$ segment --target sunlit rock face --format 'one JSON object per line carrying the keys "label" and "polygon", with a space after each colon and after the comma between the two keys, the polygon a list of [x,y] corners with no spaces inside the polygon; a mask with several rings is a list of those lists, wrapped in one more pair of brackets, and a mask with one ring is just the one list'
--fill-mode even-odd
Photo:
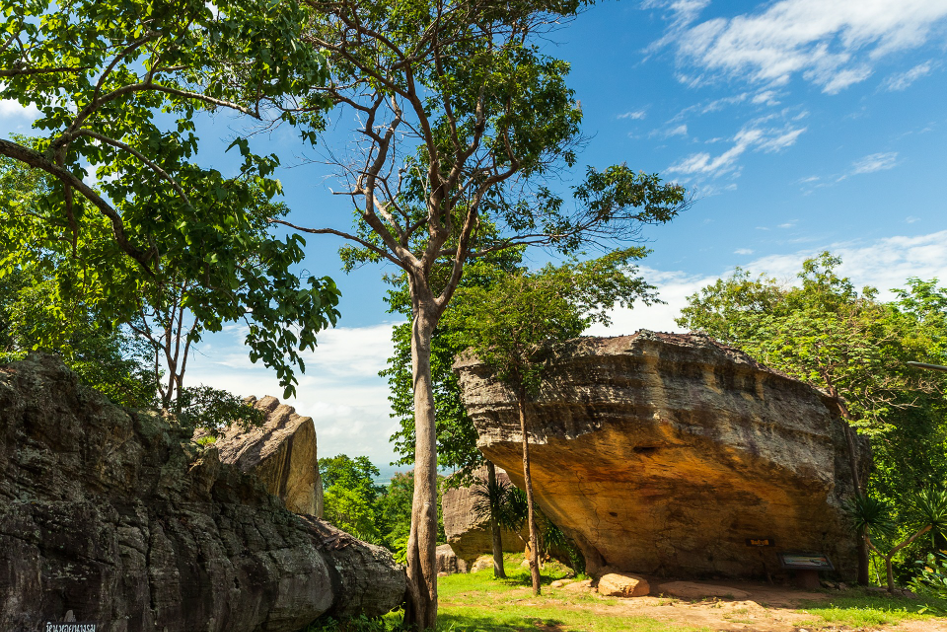
{"label": "sunlit rock face", "polygon": [[247,401],[267,416],[261,425],[248,428],[235,424],[228,427],[216,443],[222,462],[235,465],[243,472],[251,472],[261,479],[269,492],[282,500],[285,506],[294,513],[322,517],[323,505],[323,490],[318,468],[316,431],[312,418],[298,415],[293,407],[283,404],[275,397],[268,396],[258,400],[249,397]]}
{"label": "sunlit rock face", "polygon": [[[484,489],[487,478],[487,468],[483,467],[475,471],[475,476],[481,483],[475,485],[446,489],[442,496],[442,512],[444,528],[448,543],[458,558],[464,561],[469,569],[478,557],[484,554],[492,554],[492,534],[490,526],[489,517],[480,515],[476,508],[482,497],[475,492],[477,488]],[[504,552],[522,552],[528,537],[528,527],[524,526],[519,534],[501,528],[501,544]],[[501,469],[497,468],[496,477],[499,483],[510,484],[510,477]]]}
{"label": "sunlit rock face", "polygon": [[[526,406],[534,488],[540,509],[578,541],[592,572],[604,566],[648,574],[690,577],[718,576],[749,577],[779,573],[778,551],[809,551],[827,554],[843,578],[855,575],[855,543],[840,506],[853,491],[850,452],[836,403],[818,390],[757,363],[747,355],[699,335],[660,334],[643,330],[628,337],[575,339],[538,352],[546,365],[541,392]],[[506,469],[515,484],[521,485],[521,436],[514,398],[474,357],[457,362],[465,404],[480,434],[479,447],[489,459]],[[863,442],[856,441],[854,464],[863,471],[869,458]],[[767,538],[776,546],[754,547],[746,541]]]}

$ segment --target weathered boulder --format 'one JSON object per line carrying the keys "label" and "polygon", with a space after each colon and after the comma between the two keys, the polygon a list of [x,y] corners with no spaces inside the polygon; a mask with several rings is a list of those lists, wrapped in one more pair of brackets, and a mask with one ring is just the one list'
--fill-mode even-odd
{"label": "weathered boulder", "polygon": [[[474,471],[475,478],[483,482],[469,486],[448,489],[443,492],[441,504],[444,528],[448,543],[457,556],[465,561],[469,569],[479,556],[486,553],[492,553],[492,538],[489,517],[478,517],[475,507],[481,498],[475,491],[484,488],[488,470],[484,467]],[[501,529],[502,548],[504,552],[522,552],[528,539],[528,527],[524,527],[521,533],[517,534],[506,529]],[[496,476],[498,483],[510,484],[510,479],[506,472],[497,467]]]}
{"label": "weathered boulder", "polygon": [[469,567],[471,573],[476,573],[485,570],[494,568],[494,560],[492,555],[481,555],[475,559],[472,566]]}
{"label": "weathered boulder", "polygon": [[620,572],[608,572],[601,575],[598,581],[597,591],[601,595],[628,598],[648,595],[650,588],[648,581],[644,578],[630,573]]}
{"label": "weathered boulder", "polygon": [[318,468],[316,432],[312,418],[298,415],[293,407],[283,404],[275,397],[267,396],[260,400],[252,397],[245,400],[266,413],[265,421],[259,426],[246,428],[236,423],[227,428],[216,443],[222,462],[237,466],[241,471],[252,473],[259,477],[269,492],[283,501],[287,509],[295,513],[322,517],[323,491]]}
{"label": "weathered boulder", "polygon": [[36,631],[47,621],[60,621],[70,609],[78,621],[96,622],[98,632],[207,632],[296,631],[324,613],[340,616],[383,613],[400,603],[405,589],[404,572],[384,549],[365,544],[317,519],[292,514],[253,477],[219,461],[216,448],[189,454],[186,437],[153,411],[127,411],[110,403],[104,396],[77,383],[77,377],[52,356],[34,355],[26,360],[0,367],[0,631]]}
{"label": "weathered boulder", "polygon": [[436,562],[438,575],[448,575],[467,572],[467,565],[464,560],[457,557],[449,544],[444,544],[436,547]]}
{"label": "weathered boulder", "polygon": [[[537,503],[545,514],[577,540],[592,574],[604,565],[651,575],[756,577],[779,571],[777,552],[788,550],[816,551],[828,555],[842,577],[852,577],[856,568],[855,542],[842,510],[842,501],[853,493],[851,464],[865,471],[868,451],[860,440],[851,454],[836,402],[820,391],[758,363],[745,354],[698,335],[661,334],[641,330],[636,335],[612,338],[583,338],[539,349],[538,357],[547,363],[541,390],[527,408],[533,482]],[[479,432],[478,446],[489,460],[505,468],[515,483],[520,485],[521,436],[513,393],[494,380],[486,366],[469,356],[456,362],[465,404]],[[763,537],[776,546],[761,548],[749,545]]]}

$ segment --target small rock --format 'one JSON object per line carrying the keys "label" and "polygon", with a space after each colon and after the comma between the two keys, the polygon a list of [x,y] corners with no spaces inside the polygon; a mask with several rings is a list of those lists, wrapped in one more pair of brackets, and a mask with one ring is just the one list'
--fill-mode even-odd
{"label": "small rock", "polygon": [[574,582],[574,580],[566,578],[567,579],[562,579],[551,582],[550,587],[555,588],[560,588],[568,585]]}
{"label": "small rock", "polygon": [[838,590],[848,590],[849,586],[844,582],[840,582],[837,586]]}
{"label": "small rock", "polygon": [[701,599],[709,597],[728,598],[738,600],[746,599],[750,594],[745,591],[726,586],[682,581],[676,581],[662,584],[658,587],[660,591],[672,596],[684,599]]}
{"label": "small rock", "polygon": [[471,567],[470,572],[475,573],[484,570],[493,568],[493,557],[488,555],[484,555],[477,558]]}
{"label": "small rock", "polygon": [[600,577],[598,584],[598,592],[603,595],[610,596],[627,598],[647,595],[650,591],[649,583],[642,577],[628,573],[618,572],[611,572]]}

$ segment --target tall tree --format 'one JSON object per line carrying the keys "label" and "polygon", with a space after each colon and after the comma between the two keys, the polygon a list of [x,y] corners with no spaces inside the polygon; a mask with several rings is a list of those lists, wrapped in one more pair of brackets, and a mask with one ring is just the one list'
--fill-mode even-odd
{"label": "tall tree", "polygon": [[544,365],[538,347],[543,343],[576,337],[594,322],[608,323],[608,310],[618,303],[628,307],[639,299],[650,302],[656,298],[652,287],[636,276],[629,262],[645,255],[643,248],[633,248],[611,253],[599,259],[583,263],[570,263],[557,267],[548,265],[534,274],[523,270],[513,274],[501,274],[488,286],[459,288],[454,304],[444,317],[459,342],[493,370],[495,378],[508,387],[514,398],[519,419],[522,444],[523,471],[528,511],[530,566],[534,594],[540,594],[539,541],[530,464],[527,407],[529,401],[539,392]]}
{"label": "tall tree", "polygon": [[[248,320],[250,356],[274,368],[287,391],[292,393],[300,351],[314,346],[316,332],[334,321],[337,291],[329,279],[297,279],[289,269],[303,259],[302,243],[296,235],[283,241],[265,233],[266,217],[282,213],[270,200],[281,191],[279,182],[269,176],[278,163],[274,157],[254,155],[245,137],[234,141],[244,160],[239,174],[229,177],[198,163],[194,118],[202,112],[230,111],[252,119],[295,122],[319,117],[327,103],[307,88],[327,77],[324,55],[301,42],[305,12],[295,3],[274,3],[263,0],[182,1],[158,0],[10,0],[0,15],[0,98],[38,109],[34,129],[43,135],[29,142],[16,138],[0,138],[0,154],[22,171],[47,176],[42,195],[30,205],[5,205],[3,227],[11,233],[16,253],[30,253],[39,232],[62,266],[73,266],[80,273],[87,298],[115,312],[113,320],[130,320],[137,312],[135,298],[150,294],[159,310],[179,314],[184,307],[209,331],[219,330],[223,323]],[[176,305],[166,305],[162,297],[179,296],[183,287],[187,295]],[[172,367],[168,392],[178,388]],[[8,259],[4,267],[20,265]]]}
{"label": "tall tree", "polygon": [[[434,328],[431,339],[431,380],[436,419],[437,464],[440,468],[452,470],[453,474],[444,481],[449,488],[480,484],[477,469],[485,466],[487,473],[486,489],[496,489],[495,465],[486,460],[477,448],[478,435],[462,401],[458,379],[453,369],[454,357],[462,351],[442,321]],[[406,276],[388,278],[395,286],[386,296],[390,312],[399,313],[409,320],[392,329],[394,355],[388,359],[386,368],[378,374],[388,378],[392,416],[398,419],[401,428],[389,438],[395,445],[395,451],[400,457],[396,464],[405,465],[414,463],[416,438],[413,399],[413,378],[411,366],[412,312],[410,294]],[[478,272],[495,268],[500,271],[513,272],[519,268],[522,258],[522,248],[510,248],[488,254],[475,269],[468,269],[460,282],[460,287],[489,284],[497,275]],[[494,511],[489,517],[495,577],[505,578],[501,529]],[[443,266],[434,272],[447,272]]]}
{"label": "tall tree", "polygon": [[412,379],[416,435],[415,492],[412,534],[408,550],[409,597],[405,622],[427,630],[435,625],[437,606],[436,571],[436,428],[431,375],[431,337],[463,274],[467,262],[494,251],[523,244],[545,245],[567,252],[593,240],[620,240],[634,237],[643,224],[671,220],[685,199],[681,187],[664,185],[656,176],[638,174],[623,166],[589,171],[587,181],[574,190],[574,204],[568,203],[550,187],[576,160],[581,109],[565,82],[569,64],[541,53],[536,39],[575,15],[585,4],[579,0],[560,2],[531,1],[501,5],[483,0],[357,3],[305,0],[312,11],[309,35],[311,46],[330,55],[333,74],[323,93],[341,108],[340,116],[355,118],[360,141],[350,159],[336,162],[356,215],[356,229],[290,225],[306,232],[338,235],[355,243],[343,254],[352,264],[363,261],[387,262],[401,269],[407,277],[412,307]]}

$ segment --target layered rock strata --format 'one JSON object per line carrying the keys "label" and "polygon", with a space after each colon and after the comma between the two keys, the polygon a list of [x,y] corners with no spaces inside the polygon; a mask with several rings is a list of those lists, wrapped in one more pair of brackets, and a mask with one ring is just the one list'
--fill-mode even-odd
{"label": "layered rock strata", "polygon": [[316,431],[312,418],[298,415],[293,407],[283,404],[275,397],[267,396],[260,400],[252,397],[245,400],[267,415],[261,426],[246,428],[238,424],[230,425],[216,443],[222,462],[237,466],[241,471],[255,474],[263,483],[269,492],[283,501],[287,509],[295,513],[322,517],[323,503],[323,490],[318,468]]}
{"label": "layered rock strata", "polygon": [[[456,555],[466,563],[466,567],[470,568],[478,557],[484,554],[492,554],[492,539],[489,518],[477,516],[476,506],[482,497],[476,493],[478,488],[483,490],[487,476],[487,471],[485,466],[477,470],[474,475],[481,483],[463,487],[446,489],[443,494],[441,503],[444,528],[448,543]],[[504,552],[522,552],[528,537],[528,528],[524,527],[522,533],[517,534],[506,529],[501,529],[501,537]],[[510,479],[506,472],[497,467],[496,476],[498,483],[510,484]]]}
{"label": "layered rock strata", "polygon": [[[855,543],[842,510],[842,501],[853,493],[852,466],[865,470],[868,450],[859,440],[852,456],[836,403],[818,390],[757,363],[747,355],[699,335],[659,334],[642,330],[633,336],[578,339],[539,350],[537,358],[546,363],[541,391],[527,407],[534,491],[541,510],[577,540],[592,574],[605,565],[627,571],[666,576],[762,576],[779,571],[778,551],[807,551],[827,554],[842,577],[851,577],[856,569]],[[457,362],[465,404],[479,432],[479,447],[487,457],[507,470],[516,485],[522,482],[517,466],[521,459],[521,437],[513,393],[492,379],[489,369],[472,357]]]}
{"label": "layered rock strata", "polygon": [[384,549],[363,543],[317,519],[293,515],[252,476],[220,461],[215,447],[198,454],[188,452],[188,439],[153,411],[130,412],[110,403],[103,395],[79,385],[75,376],[52,356],[32,356],[25,361],[0,367],[0,631],[39,630],[47,621],[60,621],[70,609],[78,621],[95,623],[97,632],[274,632],[299,630],[321,615],[382,614],[401,602],[405,588],[404,572]]}

